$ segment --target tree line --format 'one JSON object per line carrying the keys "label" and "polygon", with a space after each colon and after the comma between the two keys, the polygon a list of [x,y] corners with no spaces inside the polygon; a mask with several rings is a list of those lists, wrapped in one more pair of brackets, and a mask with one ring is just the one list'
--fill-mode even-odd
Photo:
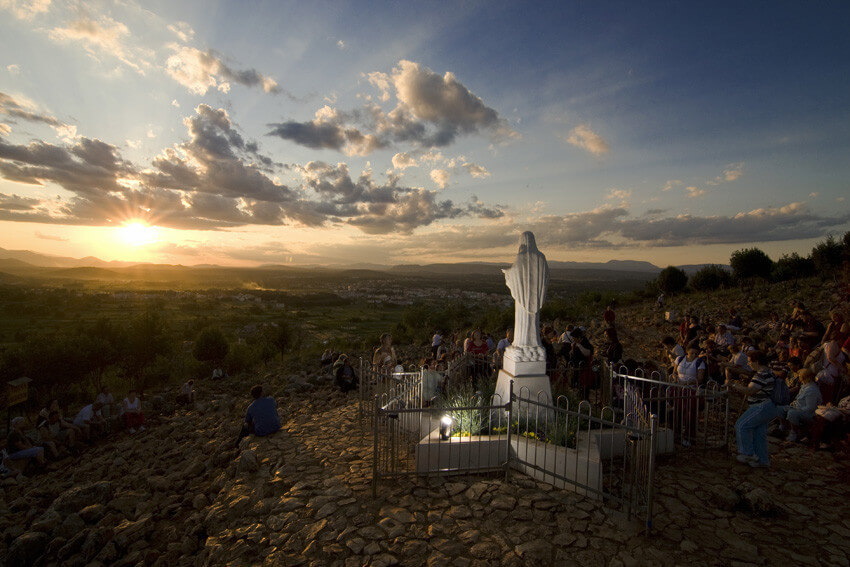
{"label": "tree line", "polygon": [[759,280],[773,282],[780,282],[805,278],[817,275],[826,276],[834,274],[844,265],[850,263],[850,232],[846,232],[840,241],[831,235],[814,246],[810,254],[804,257],[797,253],[785,254],[775,261],[759,248],[754,247],[737,250],[731,254],[729,265],[731,269],[718,265],[709,265],[703,267],[689,277],[683,270],[674,266],[668,266],[659,273],[658,277],[649,284],[653,290],[668,293],[677,293],[689,288],[699,291],[706,291],[729,287]]}

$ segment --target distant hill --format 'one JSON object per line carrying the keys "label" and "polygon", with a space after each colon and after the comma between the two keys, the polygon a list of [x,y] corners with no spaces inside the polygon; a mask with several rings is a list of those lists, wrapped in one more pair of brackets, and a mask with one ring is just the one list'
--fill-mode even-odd
{"label": "distant hill", "polygon": [[95,267],[77,267],[73,268],[67,268],[46,272],[41,275],[44,277],[53,277],[88,280],[108,280],[127,279],[127,276],[107,269]]}
{"label": "distant hill", "polygon": [[[255,267],[232,267],[209,264],[191,266],[102,260],[92,256],[77,258],[55,256],[24,250],[9,250],[0,248],[0,271],[19,277],[38,276],[90,280],[110,280],[131,279],[137,281],[161,281],[194,280],[212,277],[216,279],[222,278],[221,283],[252,277],[262,277],[263,273],[280,274],[295,274],[325,270],[366,277],[383,273],[399,277],[480,276],[501,276],[501,269],[509,267],[509,262],[475,262],[387,265],[367,263],[323,265],[268,264]],[[605,262],[549,261],[553,277],[581,281],[624,279],[632,280],[651,279],[662,269],[650,262],[631,260],[612,260]],[[692,274],[708,264],[679,265],[687,274]]]}
{"label": "distant hill", "polygon": [[65,268],[74,267],[113,267],[134,265],[134,263],[130,262],[114,261],[105,261],[90,255],[81,259],[43,254],[26,250],[9,250],[0,248],[0,260],[17,260],[22,261],[34,266],[45,267]]}

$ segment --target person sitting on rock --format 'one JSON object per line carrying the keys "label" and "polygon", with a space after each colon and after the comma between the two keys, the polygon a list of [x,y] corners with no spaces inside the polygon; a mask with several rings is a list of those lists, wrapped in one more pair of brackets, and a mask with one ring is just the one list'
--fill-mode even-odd
{"label": "person sitting on rock", "polygon": [[105,432],[106,426],[106,422],[101,413],[101,406],[99,402],[95,402],[83,407],[74,418],[74,425],[78,427],[82,430],[83,436],[86,440],[91,440],[93,435]]}
{"label": "person sitting on rock", "polygon": [[137,396],[135,390],[131,389],[128,393],[128,395],[123,401],[124,414],[127,428],[131,434],[136,433],[136,427],[140,431],[146,429],[144,425],[145,421],[141,406],[141,401]]}
{"label": "person sitting on rock", "polygon": [[737,341],[731,331],[730,332],[726,326],[722,324],[718,326],[714,339],[717,346],[722,350],[727,350],[732,345]]}
{"label": "person sitting on rock", "polygon": [[179,405],[190,405],[194,404],[195,393],[194,392],[194,380],[190,379],[181,387],[181,391],[178,395],[176,400]]}
{"label": "person sitting on rock", "polygon": [[111,418],[117,417],[120,412],[120,410],[116,404],[113,396],[107,386],[103,386],[95,400],[101,404],[101,413],[105,419],[109,420]]}
{"label": "person sitting on rock", "polygon": [[47,407],[42,409],[38,414],[49,419],[49,413],[56,412],[58,416],[58,422],[62,429],[70,430],[73,434],[73,438],[78,441],[83,439],[83,433],[80,427],[74,425],[73,421],[64,418],[58,399],[53,399]]}
{"label": "person sitting on rock", "polygon": [[799,392],[789,406],[778,408],[784,418],[784,425],[790,425],[791,429],[787,437],[787,441],[796,441],[801,428],[810,425],[813,421],[817,408],[822,402],[821,392],[816,383],[814,373],[807,369],[799,371],[799,378],[801,385]]}
{"label": "person sitting on rock", "polygon": [[47,419],[40,414],[37,426],[41,438],[54,442],[59,447],[63,447],[69,451],[73,451],[76,443],[76,433],[74,428],[66,426],[62,421],[58,411],[54,410],[48,413]]}
{"label": "person sitting on rock", "polygon": [[45,452],[44,448],[35,446],[26,436],[23,432],[25,425],[25,419],[22,417],[17,417],[11,420],[11,428],[8,434],[6,449],[7,454],[6,458],[7,466],[13,467],[21,471],[25,470],[26,466],[33,460],[40,466],[45,465]]}
{"label": "person sitting on rock", "polygon": [[278,431],[281,428],[276,403],[273,397],[263,397],[263,389],[261,385],[254,385],[250,391],[253,401],[247,409],[244,421],[235,445],[238,449],[239,444],[243,438],[251,434],[258,436],[268,436]]}
{"label": "person sitting on rock", "polygon": [[46,456],[52,460],[58,460],[61,456],[60,451],[60,447],[49,435],[43,435],[42,432],[48,420],[41,416],[37,416],[35,428],[31,431],[27,432],[26,435],[35,446],[44,448]]}
{"label": "person sitting on rock", "polygon": [[335,363],[333,372],[336,386],[337,385],[344,394],[357,388],[358,384],[358,377],[347,355],[341,354]]}
{"label": "person sitting on rock", "polygon": [[730,308],[728,312],[729,314],[729,319],[726,325],[727,328],[733,331],[739,331],[743,328],[743,324],[741,316],[737,312],[735,308]]}

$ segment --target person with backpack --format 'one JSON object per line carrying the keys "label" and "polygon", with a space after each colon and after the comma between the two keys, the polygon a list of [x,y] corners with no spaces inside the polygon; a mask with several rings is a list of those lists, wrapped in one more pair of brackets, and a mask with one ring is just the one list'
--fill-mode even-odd
{"label": "person with backpack", "polygon": [[762,351],[754,350],[747,354],[749,363],[755,372],[747,386],[733,382],[727,379],[726,384],[731,390],[747,396],[748,408],[735,423],[736,440],[738,451],[737,461],[755,468],[766,468],[770,466],[767,436],[768,424],[781,414],[776,406],[789,404],[788,389],[783,380],[777,379],[767,365],[767,357]]}

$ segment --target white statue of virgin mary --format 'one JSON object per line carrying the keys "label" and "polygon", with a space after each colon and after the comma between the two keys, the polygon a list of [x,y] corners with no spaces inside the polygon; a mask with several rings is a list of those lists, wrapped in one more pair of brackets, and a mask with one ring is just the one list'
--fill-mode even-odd
{"label": "white statue of virgin mary", "polygon": [[527,230],[520,235],[519,248],[515,262],[509,269],[503,270],[507,285],[515,302],[515,314],[514,337],[512,345],[515,349],[525,347],[541,347],[539,336],[539,312],[544,299],[549,279],[549,270],[545,255],[538,250],[533,233]]}

